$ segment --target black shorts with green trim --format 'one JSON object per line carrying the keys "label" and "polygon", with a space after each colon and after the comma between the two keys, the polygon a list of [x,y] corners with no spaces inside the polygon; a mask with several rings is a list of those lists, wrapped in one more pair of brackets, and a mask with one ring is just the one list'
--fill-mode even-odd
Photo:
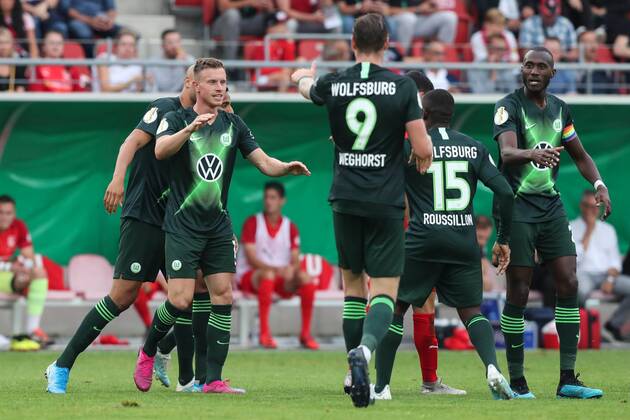
{"label": "black shorts with green trim", "polygon": [[480,262],[471,265],[426,261],[414,258],[412,254],[406,256],[404,272],[401,278],[398,294],[398,300],[419,307],[423,306],[431,292],[435,287],[440,302],[455,308],[464,308],[477,306],[481,304],[483,291],[481,266]]}
{"label": "black shorts with green trim", "polygon": [[334,228],[340,268],[350,270],[355,274],[359,274],[365,271],[372,278],[388,277],[398,277],[402,274],[404,263],[404,229],[402,219],[394,218],[374,218],[341,213],[333,211]]}
{"label": "black shorts with green trim", "polygon": [[184,278],[195,279],[197,269],[201,269],[204,276],[220,273],[236,273],[236,254],[237,246],[233,235],[211,238],[193,237],[189,235],[183,235],[166,232],[166,267],[168,278]]}
{"label": "black shorts with green trim", "polygon": [[120,230],[119,247],[114,272],[114,279],[132,280],[146,282],[154,282],[160,270],[164,273],[164,233],[160,227],[131,218],[122,218],[120,224]]}
{"label": "black shorts with green trim", "polygon": [[510,245],[511,251],[511,260],[510,265],[514,266],[535,267],[535,251],[543,262],[547,262],[563,256],[576,256],[576,249],[572,237],[570,226],[567,218],[563,216],[549,221],[533,223],[521,222],[512,222]]}

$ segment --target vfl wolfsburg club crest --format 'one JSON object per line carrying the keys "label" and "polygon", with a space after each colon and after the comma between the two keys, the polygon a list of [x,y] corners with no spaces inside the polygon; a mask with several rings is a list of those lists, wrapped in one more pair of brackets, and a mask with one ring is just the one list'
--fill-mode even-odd
{"label": "vfl wolfsburg club crest", "polygon": [[562,130],[562,123],[560,119],[558,118],[553,121],[553,125],[552,126],[554,130],[554,131],[559,132]]}
{"label": "vfl wolfsburg club crest", "polygon": [[135,262],[131,264],[130,268],[132,272],[132,273],[136,274],[140,272],[141,270],[141,264],[137,262]]}
{"label": "vfl wolfsburg club crest", "polygon": [[211,153],[205,155],[198,160],[196,166],[197,174],[206,182],[213,182],[220,178],[222,174],[223,170],[223,164],[221,160],[217,155]]}
{"label": "vfl wolfsburg club crest", "polygon": [[232,138],[231,129],[229,132],[223,133],[220,137],[220,141],[223,146],[227,147],[231,146],[232,142]]}

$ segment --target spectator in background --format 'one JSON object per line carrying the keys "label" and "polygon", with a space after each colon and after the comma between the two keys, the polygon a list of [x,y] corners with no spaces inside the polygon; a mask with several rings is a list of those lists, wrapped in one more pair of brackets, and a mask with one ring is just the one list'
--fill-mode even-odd
{"label": "spectator in background", "polygon": [[561,15],[561,4],[560,0],[541,0],[539,4],[539,14],[527,18],[522,24],[519,36],[519,46],[523,49],[527,49],[542,45],[546,38],[554,37],[560,39],[562,58],[569,61],[574,61],[578,58],[577,41],[576,33],[572,23],[568,19]]}
{"label": "spectator in background", "polygon": [[343,40],[330,40],[325,43],[323,48],[322,55],[322,59],[325,61],[350,61],[352,57],[352,52],[349,45],[347,41]]}
{"label": "spectator in background", "polygon": [[19,48],[28,53],[30,57],[35,58],[39,57],[39,52],[35,32],[35,22],[32,16],[24,12],[22,4],[19,0],[0,0],[0,27],[5,27],[10,30]]}
{"label": "spectator in background", "polygon": [[626,313],[630,308],[630,277],[621,274],[621,257],[618,246],[617,236],[613,226],[598,219],[600,211],[595,198],[595,193],[591,190],[586,190],[583,194],[580,204],[581,217],[570,222],[573,239],[576,245],[577,261],[578,295],[582,305],[593,291],[600,288],[604,293],[620,295],[624,299],[605,326],[617,339],[621,339],[619,330],[627,319]]}
{"label": "spectator in background", "polygon": [[442,43],[451,44],[454,42],[457,29],[458,18],[455,12],[449,11],[442,11],[438,10],[438,6],[434,0],[389,0],[389,7],[390,15],[387,19],[396,40],[398,40],[406,53],[408,51],[412,41],[416,37],[428,40],[436,39]]}
{"label": "spectator in background", "polygon": [[237,59],[239,37],[242,35],[249,35],[261,37],[266,33],[266,18],[268,14],[276,11],[275,3],[271,0],[218,0],[218,10],[220,14],[213,24],[212,29],[212,35],[221,37],[224,43],[223,50],[223,58],[229,60]]}
{"label": "spectator in background", "polygon": [[68,38],[68,27],[66,21],[67,9],[63,6],[67,6],[67,0],[22,0],[24,10],[32,15],[35,21],[35,26],[36,38],[41,39],[49,30],[55,30],[61,33],[64,38]]}
{"label": "spectator in background", "polygon": [[519,58],[517,41],[512,33],[506,29],[506,19],[499,9],[493,8],[486,13],[482,29],[473,34],[470,41],[473,53],[474,61],[479,62],[483,62],[488,61],[488,49],[489,37],[495,35],[501,36],[504,40],[506,45],[506,50],[501,58],[502,62],[518,62]]}
{"label": "spectator in background", "polygon": [[[46,65],[37,65],[34,70],[35,76],[35,80],[29,87],[30,91],[46,92],[67,93],[72,91],[74,82],[71,73],[67,67],[63,65]],[[64,39],[63,34],[55,30],[51,30],[45,36],[42,49],[43,57],[51,59],[58,59],[63,58],[64,46]]]}
{"label": "spectator in background", "polygon": [[[512,69],[492,70],[475,69],[468,71],[468,79],[472,93],[507,93],[513,91],[517,86],[515,73]],[[511,61],[512,54],[504,36],[498,33],[495,33],[488,36],[485,41],[487,44],[485,47],[485,59],[481,60],[474,59],[477,62],[500,63]]]}
{"label": "spectator in background", "polygon": [[114,0],[64,0],[68,2],[68,7],[69,27],[71,38],[77,39],[81,41],[87,58],[92,58],[94,55],[92,39],[96,36],[103,38],[107,38],[116,37],[121,27],[115,23],[116,15]]}
{"label": "spectator in background", "polygon": [[512,32],[517,33],[521,23],[521,16],[520,9],[522,1],[514,0],[476,0],[475,4],[479,21],[475,26],[478,28],[482,28],[487,12],[492,9],[498,9],[507,21],[507,28]]}
{"label": "spectator in background", "polygon": [[[567,70],[557,69],[548,86],[547,91],[554,94],[573,94],[577,93],[576,84],[576,74],[574,70]],[[550,51],[553,57],[555,63],[562,61],[562,49],[560,41],[558,38],[546,38],[544,42],[544,47]]]}
{"label": "spectator in background", "polygon": [[300,252],[300,240],[297,226],[281,213],[286,202],[284,185],[273,181],[265,184],[264,193],[263,212],[249,217],[245,222],[242,230],[241,247],[237,261],[237,280],[243,292],[257,295],[259,303],[260,329],[260,345],[266,348],[276,348],[277,344],[273,338],[269,324],[269,316],[274,293],[282,298],[290,298],[298,294],[301,299],[302,327],[299,342],[306,348],[313,350],[319,349],[319,344],[311,337],[311,321],[316,289],[316,285],[308,273],[302,271],[299,258]]}
{"label": "spectator in background", "polygon": [[[0,65],[0,91],[19,92],[24,92],[27,84],[26,75],[25,76],[26,67],[17,65]],[[16,51],[14,38],[10,30],[0,26],[0,58],[21,58],[20,54]]]}
{"label": "spectator in background", "polygon": [[[342,33],[352,33],[355,18],[356,18],[367,13],[377,13],[385,16],[389,16],[389,9],[388,5],[385,1],[375,0],[337,0],[337,6],[341,14],[342,24]],[[394,35],[395,31],[390,30],[389,32]]]}
{"label": "spectator in background", "polygon": [[[608,94],[615,93],[614,81],[613,76],[609,71],[603,70],[596,70],[591,72],[586,71],[582,71],[579,77],[579,81],[578,93]],[[583,62],[588,63],[596,63],[600,62],[598,56],[598,51],[601,46],[598,35],[593,31],[585,31],[579,35],[580,50],[583,55]],[[591,91],[588,91],[589,82],[591,87]]]}
{"label": "spectator in background", "polygon": [[488,257],[488,250],[487,248],[488,242],[493,232],[493,225],[491,219],[483,215],[478,215],[475,220],[477,241],[481,251],[481,264],[483,284],[483,292],[494,292],[504,290],[497,281],[496,270],[492,265]]}
{"label": "spectator in background", "polygon": [[162,54],[154,58],[166,60],[177,60],[181,61],[181,65],[175,66],[158,66],[147,69],[152,81],[152,90],[156,92],[180,92],[182,88],[188,66],[190,62],[194,61],[194,57],[190,55],[182,48],[181,35],[176,29],[167,29],[161,33],[162,47]]}
{"label": "spectator in background", "polygon": [[[274,88],[281,92],[285,92],[288,88],[291,82],[290,78],[292,69],[288,68],[262,68],[257,73],[257,81],[258,86],[263,88],[268,87]],[[269,43],[269,57],[271,61],[295,61],[296,57],[296,49],[294,40],[284,39],[272,39]],[[268,16],[266,22],[267,29],[266,34],[288,34],[289,32],[287,25],[288,21],[288,16],[284,11],[279,11]]]}
{"label": "spectator in background", "polygon": [[278,8],[287,14],[290,19],[288,25],[290,32],[305,33],[336,33],[341,32],[341,19],[339,14],[331,0],[277,0]]}
{"label": "spectator in background", "polygon": [[[426,69],[424,72],[429,79],[433,84],[435,89],[444,89],[453,92],[457,91],[456,87],[452,86],[452,83],[458,83],[458,80],[453,75],[449,74],[447,70],[442,68],[443,69]],[[444,62],[445,58],[445,48],[444,44],[438,41],[424,43],[423,54],[424,61],[428,63],[438,62]]]}
{"label": "spectator in background", "polygon": [[116,38],[115,47],[115,53],[112,57],[108,57],[107,53],[100,54],[97,58],[109,58],[110,60],[119,62],[120,64],[98,66],[96,91],[109,92],[141,92],[143,89],[143,83],[145,79],[143,75],[143,68],[139,65],[125,65],[123,61],[137,58],[137,36],[132,32],[125,30],[121,30]]}

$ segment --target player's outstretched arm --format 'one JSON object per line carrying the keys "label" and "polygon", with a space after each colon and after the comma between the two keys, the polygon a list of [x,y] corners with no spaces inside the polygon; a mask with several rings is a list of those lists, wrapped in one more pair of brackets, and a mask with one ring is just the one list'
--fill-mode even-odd
{"label": "player's outstretched arm", "polygon": [[425,173],[430,167],[432,162],[433,148],[432,142],[426,130],[426,127],[422,119],[417,119],[406,123],[406,128],[412,148],[412,157],[415,158],[416,166],[417,170],[421,173]]}
{"label": "player's outstretched arm", "polygon": [[247,158],[252,164],[258,168],[260,172],[268,176],[274,177],[278,177],[291,174],[292,175],[301,175],[310,176],[311,173],[304,163],[298,161],[284,162],[269,156],[260,148],[258,148],[249,154]]}
{"label": "player's outstretched arm", "polygon": [[575,163],[582,176],[593,185],[596,191],[596,199],[599,206],[603,206],[604,210],[602,214],[602,220],[605,220],[612,212],[611,202],[608,190],[606,186],[603,182],[597,167],[592,158],[584,148],[577,136],[565,144],[565,148]]}
{"label": "player's outstretched arm", "polygon": [[551,168],[556,166],[560,161],[560,152],[565,148],[561,147],[546,149],[522,149],[518,148],[517,137],[515,132],[511,131],[506,131],[498,135],[497,139],[499,146],[503,164],[508,165],[522,165],[530,162],[534,162],[545,167]]}
{"label": "player's outstretched arm", "polygon": [[151,135],[140,129],[134,129],[128,136],[120,147],[111,181],[106,190],[104,198],[104,205],[107,213],[111,214],[115,212],[118,206],[122,204],[124,195],[124,180],[127,169],[134,157],[136,152],[151,141]]}
{"label": "player's outstretched arm", "polygon": [[206,124],[211,124],[215,119],[217,114],[212,114],[209,113],[198,115],[193,122],[174,134],[161,136],[156,140],[155,155],[158,160],[163,160],[172,156],[178,152],[186,141],[190,138],[191,134],[199,129]]}
{"label": "player's outstretched arm", "polygon": [[291,76],[291,80],[298,85],[298,89],[301,95],[307,100],[311,100],[310,93],[311,88],[314,83],[316,71],[316,64],[313,60],[310,69],[299,69],[294,72]]}

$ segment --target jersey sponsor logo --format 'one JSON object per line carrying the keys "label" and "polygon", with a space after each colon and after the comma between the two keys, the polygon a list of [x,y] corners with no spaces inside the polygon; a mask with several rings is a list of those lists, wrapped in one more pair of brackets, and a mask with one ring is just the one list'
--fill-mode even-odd
{"label": "jersey sponsor logo", "polygon": [[558,118],[554,120],[552,126],[555,132],[561,132],[563,127],[562,128],[562,123],[561,119]]}
{"label": "jersey sponsor logo", "polygon": [[505,107],[501,106],[496,111],[494,117],[494,121],[495,125],[502,125],[508,120],[509,116],[509,115]]}
{"label": "jersey sponsor logo", "polygon": [[457,145],[449,146],[442,145],[438,146],[433,146],[433,155],[434,159],[447,158],[455,158],[476,159],[478,155],[478,151],[477,147],[473,146],[467,146]]}
{"label": "jersey sponsor logo", "polygon": [[471,214],[444,214],[428,213],[424,213],[423,218],[423,225],[434,225],[457,226],[474,226],[474,222],[473,218]]}
{"label": "jersey sponsor logo", "polygon": [[197,173],[205,182],[214,182],[220,178],[222,174],[223,170],[223,163],[217,155],[211,153],[205,155],[198,160],[196,165]]}
{"label": "jersey sponsor logo", "polygon": [[369,82],[339,82],[331,84],[331,94],[333,97],[340,96],[370,96],[374,95],[378,96],[383,95],[396,95],[396,82],[380,81],[371,81]]}
{"label": "jersey sponsor logo", "polygon": [[220,139],[221,144],[226,147],[227,147],[231,146],[232,142],[232,136],[231,132],[228,132],[221,134]]}
{"label": "jersey sponsor logo", "polygon": [[142,267],[141,268],[141,264],[137,262],[135,262],[131,264],[130,269],[132,273],[136,274],[140,272]]}
{"label": "jersey sponsor logo", "polygon": [[342,166],[360,168],[383,168],[385,165],[386,154],[369,154],[347,153],[339,153],[338,164]]}
{"label": "jersey sponsor logo", "polygon": [[157,107],[153,107],[147,111],[144,115],[143,118],[143,122],[147,123],[145,124],[150,124],[156,121],[158,116],[158,109]]}
{"label": "jersey sponsor logo", "polygon": [[167,120],[164,118],[163,118],[160,123],[158,127],[157,134],[159,134],[163,132],[168,129],[169,125]]}
{"label": "jersey sponsor logo", "polygon": [[182,268],[182,264],[180,260],[173,260],[171,266],[174,271],[178,271]]}
{"label": "jersey sponsor logo", "polygon": [[[546,141],[542,141],[535,145],[534,149],[551,149],[552,145]],[[548,168],[544,166],[532,161],[531,164],[536,170],[541,171],[547,170]]]}

